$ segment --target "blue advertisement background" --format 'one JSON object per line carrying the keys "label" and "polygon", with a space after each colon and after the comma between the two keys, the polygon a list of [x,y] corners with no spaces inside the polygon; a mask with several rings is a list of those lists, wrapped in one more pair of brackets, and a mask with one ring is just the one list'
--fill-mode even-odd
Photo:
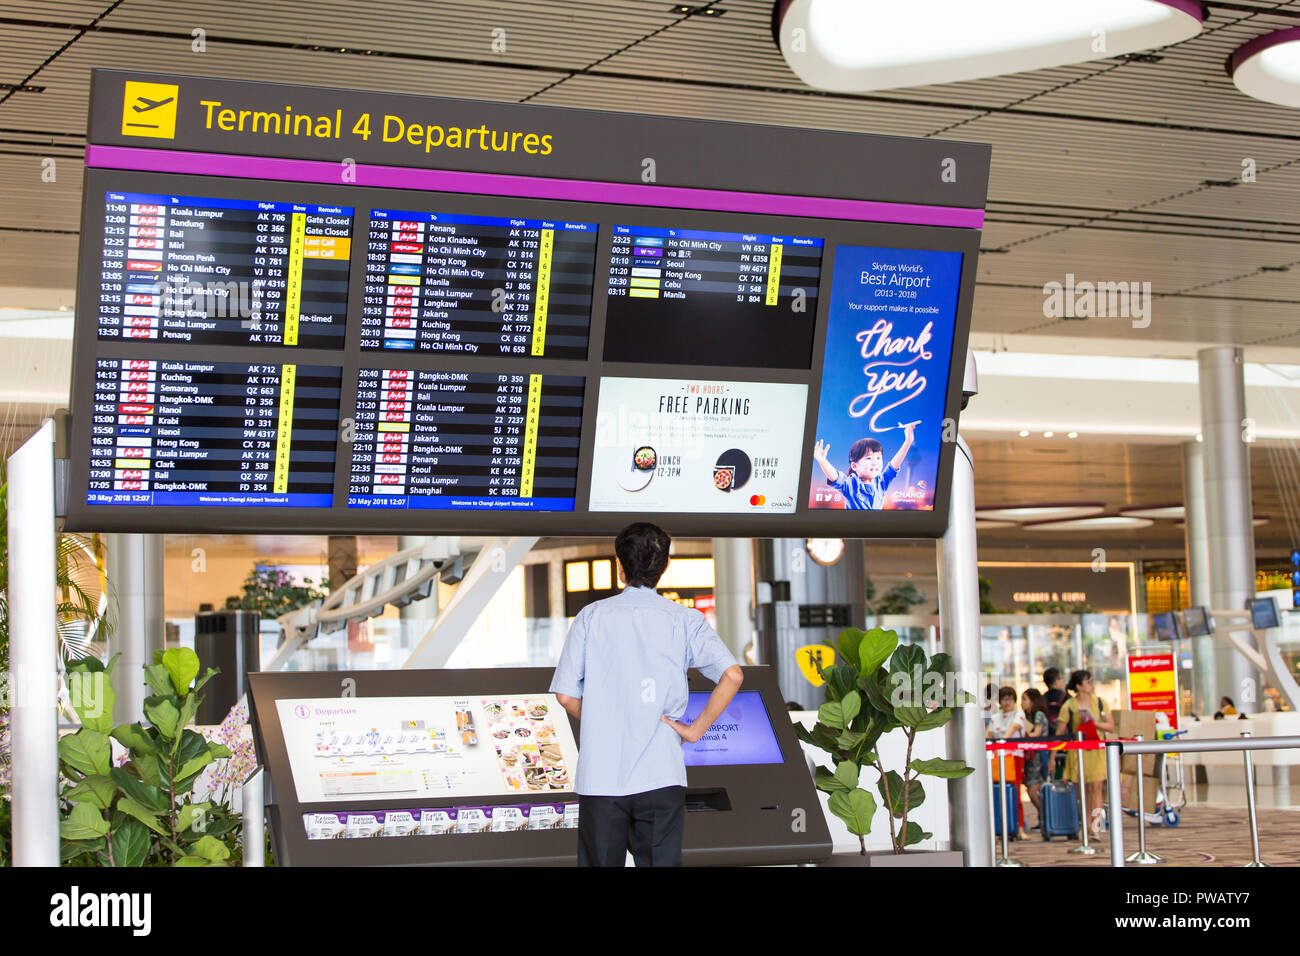
{"label": "blue advertisement background", "polygon": [[[873,247],[840,246],[835,254],[829,321],[816,438],[829,444],[828,460],[842,475],[848,468],[848,452],[856,440],[870,436],[881,443],[886,468],[905,440],[899,423],[920,422],[914,429],[914,443],[886,493],[882,510],[933,510],[963,253]],[[813,462],[809,508],[845,509],[844,496],[829,486],[820,467]],[[893,326],[884,334],[894,346],[911,336],[914,343],[931,326],[919,352],[909,342],[891,354],[879,348],[883,336],[876,329],[882,320]],[[907,277],[930,279],[926,286],[903,289]],[[864,284],[863,274],[884,278],[886,284]],[[871,401],[873,377],[879,392]],[[900,284],[887,284],[892,275],[900,277]],[[921,308],[935,308],[938,312],[916,313]],[[900,292],[913,292],[915,297],[900,297]],[[867,408],[859,418],[850,413]],[[863,357],[864,344],[871,356]]]}

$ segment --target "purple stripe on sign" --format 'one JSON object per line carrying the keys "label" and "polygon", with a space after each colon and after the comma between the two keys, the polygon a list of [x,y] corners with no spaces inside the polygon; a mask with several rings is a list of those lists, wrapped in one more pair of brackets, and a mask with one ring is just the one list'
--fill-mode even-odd
{"label": "purple stripe on sign", "polygon": [[[613,204],[692,209],[982,229],[985,210],[966,208],[634,184],[356,164],[354,185]],[[228,155],[128,147],[91,145],[86,148],[86,166],[156,172],[336,184],[341,185],[340,164],[334,162]]]}

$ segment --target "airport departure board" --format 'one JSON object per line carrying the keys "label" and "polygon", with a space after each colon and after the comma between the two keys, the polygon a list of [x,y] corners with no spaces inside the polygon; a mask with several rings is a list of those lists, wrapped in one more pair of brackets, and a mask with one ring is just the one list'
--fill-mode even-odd
{"label": "airport departure board", "polygon": [[98,305],[99,338],[175,341],[198,345],[233,344],[343,348],[346,317],[353,210],[349,208],[252,200],[108,192],[102,207],[103,238]]}
{"label": "airport departure board", "polygon": [[[606,535],[640,519],[692,536],[933,537],[946,528],[953,424],[958,417],[989,153],[985,146],[366,92],[96,71],[83,189],[66,493],[68,530],[180,533]],[[174,110],[175,127],[139,125],[139,107]],[[960,158],[963,178],[954,184],[915,170],[939,170],[946,157]]]}
{"label": "airport departure board", "polygon": [[339,368],[292,365],[165,361],[141,357],[128,359],[99,358],[96,363],[87,503],[137,506],[160,505],[331,508],[341,375]]}
{"label": "airport departure board", "polygon": [[572,511],[575,502],[584,379],[538,372],[497,374],[451,371],[363,368],[358,375],[356,428],[349,479],[348,507],[476,510],[485,509]]}
{"label": "airport departure board", "polygon": [[375,209],[370,214],[361,338],[362,347],[493,356],[522,356],[581,359],[586,358],[597,234],[596,224]]}

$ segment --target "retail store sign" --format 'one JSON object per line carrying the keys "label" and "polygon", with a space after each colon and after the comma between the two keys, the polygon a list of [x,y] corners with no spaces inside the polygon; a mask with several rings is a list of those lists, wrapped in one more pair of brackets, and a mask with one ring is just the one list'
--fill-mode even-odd
{"label": "retail store sign", "polygon": [[798,666],[801,672],[814,687],[821,687],[826,682],[819,671],[832,666],[835,660],[835,652],[830,646],[822,644],[802,646],[795,651]]}
{"label": "retail store sign", "polygon": [[1174,654],[1133,655],[1128,658],[1128,670],[1130,705],[1133,710],[1148,711],[1163,713],[1168,717],[1170,729],[1178,729],[1177,683]]}

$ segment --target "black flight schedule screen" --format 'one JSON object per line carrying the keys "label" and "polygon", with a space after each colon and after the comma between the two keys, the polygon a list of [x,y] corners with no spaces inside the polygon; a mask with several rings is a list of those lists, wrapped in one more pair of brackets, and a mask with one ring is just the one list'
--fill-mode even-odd
{"label": "black flight schedule screen", "polygon": [[359,370],[347,506],[368,508],[542,511],[573,511],[575,501],[584,381],[582,377],[516,372],[503,373],[375,368]]}
{"label": "black flight schedule screen", "polygon": [[331,508],[341,382],[340,368],[287,364],[256,364],[100,358],[96,360],[87,505],[285,507]]}
{"label": "black flight schedule screen", "polygon": [[604,356],[605,361],[807,369],[811,364],[823,240],[816,238],[615,225],[613,229]]}
{"label": "black flight schedule screen", "polygon": [[361,348],[505,356],[586,359],[598,229],[595,224],[373,209],[370,214],[361,336]]}
{"label": "black flight schedule screen", "polygon": [[106,194],[98,308],[99,339],[156,340],[196,344],[296,346],[318,348],[343,348],[345,331],[353,211],[351,207],[110,192]]}

